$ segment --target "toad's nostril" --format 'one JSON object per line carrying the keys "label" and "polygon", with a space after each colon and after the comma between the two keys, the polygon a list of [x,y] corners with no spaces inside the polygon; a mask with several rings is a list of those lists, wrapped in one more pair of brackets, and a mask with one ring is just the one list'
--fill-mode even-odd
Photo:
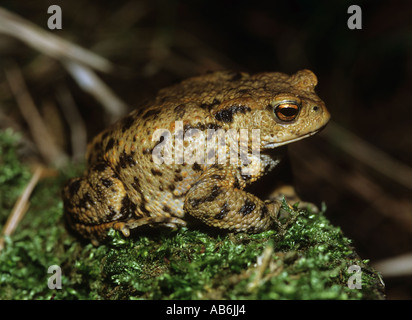
{"label": "toad's nostril", "polygon": [[318,106],[314,106],[313,109],[314,113],[315,112],[319,111],[320,108]]}

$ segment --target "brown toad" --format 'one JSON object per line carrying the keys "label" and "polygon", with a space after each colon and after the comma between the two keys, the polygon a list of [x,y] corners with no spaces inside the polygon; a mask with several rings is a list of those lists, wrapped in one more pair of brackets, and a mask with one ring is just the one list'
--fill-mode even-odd
{"label": "brown toad", "polygon": [[[63,192],[65,214],[70,227],[95,244],[106,237],[109,228],[120,230],[125,236],[129,236],[130,230],[143,225],[160,225],[172,227],[186,224],[188,215],[211,226],[233,231],[260,232],[271,227],[279,212],[280,202],[272,197],[268,200],[263,200],[243,189],[274,169],[282,158],[283,150],[281,146],[315,134],[327,124],[330,116],[324,104],[314,91],[318,79],[310,70],[302,70],[291,76],[281,73],[263,73],[252,75],[244,73],[218,72],[188,79],[176,85],[159,91],[157,97],[144,108],[136,110],[101,133],[89,144],[87,157],[88,168],[83,177],[71,179],[66,185]],[[242,132],[248,136],[237,145],[224,133]],[[241,155],[234,160],[227,155]],[[246,158],[240,154],[242,150],[247,152]],[[223,138],[219,140],[218,132],[223,133]],[[206,156],[194,157],[195,153]]]}

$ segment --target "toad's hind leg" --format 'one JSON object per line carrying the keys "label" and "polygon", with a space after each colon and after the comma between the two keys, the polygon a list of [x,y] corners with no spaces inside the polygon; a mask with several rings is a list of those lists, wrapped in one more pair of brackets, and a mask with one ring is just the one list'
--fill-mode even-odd
{"label": "toad's hind leg", "polygon": [[280,209],[281,203],[278,201],[264,201],[252,194],[241,189],[238,178],[234,174],[223,169],[218,167],[210,169],[204,173],[186,195],[184,208],[186,212],[211,226],[232,231],[244,231],[252,233],[260,232],[268,229],[272,226],[274,222],[277,223],[277,215]]}
{"label": "toad's hind leg", "polygon": [[107,233],[110,228],[121,231],[125,236],[129,236],[130,230],[145,225],[161,224],[167,226],[174,226],[185,223],[177,218],[165,216],[158,216],[152,217],[144,216],[137,208],[136,204],[131,201],[122,182],[111,168],[103,162],[100,162],[90,168],[84,177],[74,178],[68,181],[63,190],[64,208],[65,216],[69,226],[83,237],[91,240],[96,245],[107,236]]}

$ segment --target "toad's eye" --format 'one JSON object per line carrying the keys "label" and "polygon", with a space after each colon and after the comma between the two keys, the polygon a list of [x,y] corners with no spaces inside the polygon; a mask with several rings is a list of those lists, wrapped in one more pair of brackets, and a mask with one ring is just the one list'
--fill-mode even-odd
{"label": "toad's eye", "polygon": [[278,103],[274,108],[274,112],[277,118],[282,121],[289,122],[295,120],[298,115],[300,110],[300,106],[298,103],[291,101],[283,101],[285,102]]}

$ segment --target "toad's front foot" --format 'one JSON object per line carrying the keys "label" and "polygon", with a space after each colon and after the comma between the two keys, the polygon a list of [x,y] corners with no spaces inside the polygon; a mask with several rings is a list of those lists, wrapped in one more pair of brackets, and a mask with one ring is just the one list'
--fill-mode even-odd
{"label": "toad's front foot", "polygon": [[241,189],[242,187],[236,183],[235,174],[218,167],[215,167],[203,174],[198,181],[189,191],[186,196],[184,208],[186,212],[198,219],[211,226],[232,231],[243,231],[251,233],[257,233],[271,228],[274,222],[279,226],[278,215],[282,203],[278,200],[264,201],[252,194]]}
{"label": "toad's front foot", "polygon": [[162,216],[155,217],[146,217],[135,219],[131,219],[127,221],[123,222],[116,222],[112,225],[114,229],[120,231],[127,238],[130,234],[130,230],[146,225],[148,225],[152,227],[156,225],[160,225],[171,228],[176,228],[180,225],[181,226],[186,226],[186,222],[179,218]]}

